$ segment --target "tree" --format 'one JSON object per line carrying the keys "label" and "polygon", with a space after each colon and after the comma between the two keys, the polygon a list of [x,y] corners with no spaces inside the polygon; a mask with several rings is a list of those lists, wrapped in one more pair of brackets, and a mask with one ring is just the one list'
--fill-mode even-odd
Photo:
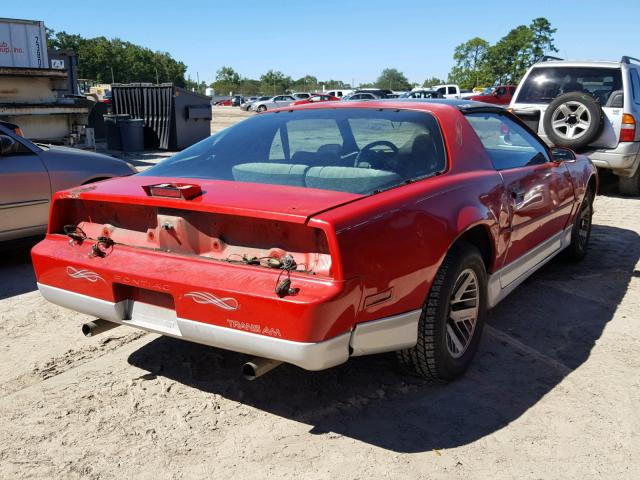
{"label": "tree", "polygon": [[435,77],[430,77],[424,80],[422,87],[427,88],[429,88],[436,85],[444,84],[446,82],[445,81],[439,78],[434,76]]}
{"label": "tree", "polygon": [[554,53],[559,51],[554,44],[554,40],[553,36],[557,29],[552,28],[550,23],[545,17],[540,17],[533,20],[529,27],[533,33],[533,37],[531,49],[531,61],[534,63],[547,53],[552,52]]}
{"label": "tree", "polygon": [[172,58],[169,53],[154,51],[116,38],[108,39],[104,37],[84,38],[78,35],[48,30],[48,47],[55,50],[71,50],[76,53],[78,60],[78,77],[94,80],[99,83],[164,82],[172,82],[179,86],[185,86],[186,65]]}
{"label": "tree", "polygon": [[457,83],[464,88],[470,88],[481,85],[493,85],[497,83],[518,83],[528,68],[542,57],[546,52],[557,52],[553,36],[556,31],[546,18],[540,17],[535,19],[528,25],[521,25],[514,28],[495,44],[491,45],[483,39],[476,37],[456,47],[454,54],[454,59],[456,63],[449,74],[449,82]]}
{"label": "tree", "polygon": [[531,52],[534,36],[532,30],[524,24],[513,29],[493,46],[489,50],[487,60],[490,70],[496,82],[501,84],[508,83],[517,84],[526,71],[533,62]]}
{"label": "tree", "polygon": [[376,85],[380,88],[387,88],[391,90],[411,90],[411,84],[403,73],[398,70],[394,68],[387,68],[382,71],[380,75],[376,81]]}
{"label": "tree", "polygon": [[217,94],[223,95],[230,94],[239,90],[240,89],[241,79],[240,75],[231,67],[223,66],[216,73],[216,79],[212,86]]}
{"label": "tree", "polygon": [[459,84],[461,88],[473,88],[479,85],[493,82],[487,79],[488,75],[487,66],[487,56],[490,45],[487,41],[479,37],[475,37],[468,41],[459,45],[455,48],[453,57],[456,63],[449,75],[449,82]]}
{"label": "tree", "polygon": [[243,95],[256,95],[260,93],[261,89],[261,82],[258,80],[246,78],[242,78],[241,80],[239,92]]}
{"label": "tree", "polygon": [[293,82],[291,86],[290,85],[291,90],[296,91],[313,91],[317,90],[318,86],[318,80],[316,76],[310,75],[306,75]]}
{"label": "tree", "polygon": [[293,83],[291,77],[285,75],[279,71],[270,70],[260,77],[261,89],[263,93],[275,95],[286,92]]}

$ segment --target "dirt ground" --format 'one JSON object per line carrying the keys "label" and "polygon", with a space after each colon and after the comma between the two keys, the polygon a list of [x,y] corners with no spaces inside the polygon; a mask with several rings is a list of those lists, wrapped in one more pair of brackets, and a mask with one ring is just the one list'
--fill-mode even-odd
{"label": "dirt ground", "polygon": [[557,259],[543,268],[491,312],[480,349],[471,369],[462,379],[448,385],[432,385],[397,372],[391,355],[360,357],[325,372],[307,372],[287,364],[251,383],[238,375],[245,356],[120,327],[95,338],[82,338],[79,326],[90,318],[45,302],[37,292],[27,247],[3,253],[0,265],[0,478],[167,479],[177,478],[366,479],[515,478],[640,479],[640,199],[621,199],[606,189],[597,199],[591,248],[587,260],[574,266]]}

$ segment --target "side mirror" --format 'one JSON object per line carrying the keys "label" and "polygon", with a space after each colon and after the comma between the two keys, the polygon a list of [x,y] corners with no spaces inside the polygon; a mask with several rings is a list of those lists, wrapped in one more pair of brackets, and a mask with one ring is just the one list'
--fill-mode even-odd
{"label": "side mirror", "polygon": [[576,155],[571,149],[563,147],[552,147],[551,152],[553,161],[558,162],[576,160]]}
{"label": "side mirror", "polygon": [[0,134],[0,155],[8,155],[14,152],[15,148],[17,142],[9,136]]}

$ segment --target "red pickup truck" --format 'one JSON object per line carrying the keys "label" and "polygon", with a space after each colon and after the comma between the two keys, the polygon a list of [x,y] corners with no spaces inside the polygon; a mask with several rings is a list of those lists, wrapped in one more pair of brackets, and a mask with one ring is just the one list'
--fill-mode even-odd
{"label": "red pickup truck", "polygon": [[473,96],[469,98],[471,100],[500,105],[507,105],[509,104],[516,89],[516,86],[511,85],[497,86],[491,93]]}

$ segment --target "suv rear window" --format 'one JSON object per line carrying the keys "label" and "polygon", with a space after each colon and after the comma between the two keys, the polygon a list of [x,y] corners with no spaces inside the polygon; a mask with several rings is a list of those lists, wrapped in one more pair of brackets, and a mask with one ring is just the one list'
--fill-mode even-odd
{"label": "suv rear window", "polygon": [[516,100],[517,103],[525,103],[544,104],[549,103],[559,95],[571,92],[582,92],[591,94],[604,107],[614,91],[622,90],[622,77],[620,68],[567,67],[539,67],[533,69],[523,84]]}

